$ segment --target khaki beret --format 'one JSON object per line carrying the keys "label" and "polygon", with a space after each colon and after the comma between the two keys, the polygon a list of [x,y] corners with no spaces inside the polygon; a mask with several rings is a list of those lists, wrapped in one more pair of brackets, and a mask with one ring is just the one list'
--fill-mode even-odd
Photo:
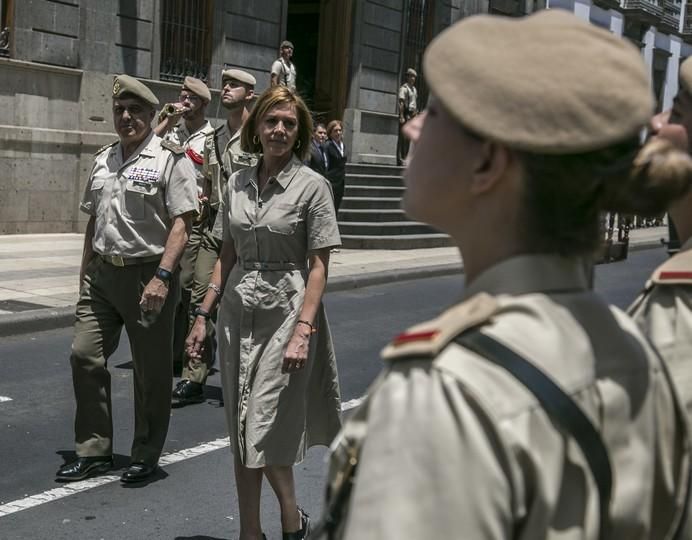
{"label": "khaki beret", "polygon": [[186,76],[183,83],[182,88],[186,89],[208,102],[212,101],[211,100],[211,93],[209,89],[205,83],[199,79],[188,76]]}
{"label": "khaki beret", "polygon": [[222,70],[222,81],[226,79],[233,79],[245,84],[249,85],[254,87],[256,83],[256,78],[249,73],[245,71],[237,69]]}
{"label": "khaki beret", "polygon": [[689,92],[692,92],[692,57],[689,57],[680,64],[679,73],[679,82],[681,87]]}
{"label": "khaki beret", "polygon": [[159,104],[159,101],[149,88],[135,78],[128,75],[120,75],[115,77],[112,92],[112,96],[114,99],[120,97],[126,93],[134,95],[150,105],[155,106]]}
{"label": "khaki beret", "polygon": [[565,11],[544,10],[520,19],[481,15],[467,18],[447,29],[432,42],[425,54],[424,69],[427,83],[447,111],[463,125],[481,136],[527,152],[553,154],[577,153],[600,149],[635,135],[646,125],[653,111],[654,103],[646,67],[638,49],[628,42]]}
{"label": "khaki beret", "polygon": [[295,49],[293,44],[291,41],[285,40],[283,41],[282,42],[280,48],[290,47],[291,49]]}
{"label": "khaki beret", "polygon": [[408,68],[406,71],[406,75],[412,75],[417,77],[417,73],[415,69],[411,68]]}

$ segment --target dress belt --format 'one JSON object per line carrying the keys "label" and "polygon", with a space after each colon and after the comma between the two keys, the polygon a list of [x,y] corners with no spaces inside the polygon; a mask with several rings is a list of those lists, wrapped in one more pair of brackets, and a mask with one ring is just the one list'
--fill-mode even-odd
{"label": "dress belt", "polygon": [[143,257],[127,257],[108,255],[103,255],[99,254],[98,256],[105,262],[114,266],[121,267],[135,265],[140,265],[158,261],[161,259],[161,255],[155,255]]}
{"label": "dress belt", "polygon": [[285,262],[261,262],[239,261],[239,266],[240,264],[245,271],[256,270],[266,270],[271,271],[275,270],[279,271],[292,270],[301,270],[305,268],[305,263]]}

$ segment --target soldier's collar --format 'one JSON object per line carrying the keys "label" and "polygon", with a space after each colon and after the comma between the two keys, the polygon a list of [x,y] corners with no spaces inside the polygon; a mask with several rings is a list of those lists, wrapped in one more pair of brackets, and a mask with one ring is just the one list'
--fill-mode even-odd
{"label": "soldier's collar", "polygon": [[479,275],[472,283],[468,284],[463,297],[468,298],[481,292],[485,292],[494,295],[504,294],[517,295],[535,292],[542,293],[583,290],[588,289],[588,281],[586,273],[587,266],[584,260],[577,258],[570,258],[553,255],[522,255],[507,259],[491,267]]}

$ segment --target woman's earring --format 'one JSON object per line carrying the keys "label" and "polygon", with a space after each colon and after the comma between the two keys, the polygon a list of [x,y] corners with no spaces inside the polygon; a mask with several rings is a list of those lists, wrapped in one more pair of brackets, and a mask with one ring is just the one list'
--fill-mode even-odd
{"label": "woman's earring", "polygon": [[252,141],[255,146],[256,144],[256,146],[260,144],[260,141],[258,135],[254,135]]}
{"label": "woman's earring", "polygon": [[295,147],[296,149],[300,149],[301,145],[301,141],[299,138],[298,141]]}

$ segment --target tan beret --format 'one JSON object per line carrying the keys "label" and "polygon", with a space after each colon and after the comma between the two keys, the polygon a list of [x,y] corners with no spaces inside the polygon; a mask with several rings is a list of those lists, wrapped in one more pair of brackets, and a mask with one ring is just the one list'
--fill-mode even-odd
{"label": "tan beret", "polygon": [[120,97],[126,93],[134,95],[150,105],[155,106],[159,104],[159,101],[149,88],[135,78],[128,75],[120,75],[115,77],[112,92],[112,96],[114,99]]}
{"label": "tan beret", "polygon": [[406,71],[406,75],[412,75],[417,77],[417,72],[412,68],[408,68]]}
{"label": "tan beret", "polygon": [[280,47],[281,49],[284,48],[288,47],[292,49],[294,49],[294,46],[292,42],[287,40],[285,40],[281,43]]}
{"label": "tan beret", "polygon": [[184,89],[186,89],[208,102],[212,101],[211,100],[211,93],[209,89],[205,83],[199,79],[187,76],[184,80],[182,87]]}
{"label": "tan beret", "polygon": [[689,57],[680,64],[679,71],[679,82],[681,87],[689,92],[692,92],[692,57]]}
{"label": "tan beret", "polygon": [[256,78],[249,73],[245,71],[237,69],[222,70],[222,81],[226,79],[233,79],[245,84],[249,85],[254,87],[256,83]]}
{"label": "tan beret", "polygon": [[520,19],[483,15],[467,18],[444,31],[429,46],[424,58],[425,77],[432,91],[450,114],[469,129],[484,137],[523,151],[551,154],[576,153],[600,149],[635,135],[646,125],[653,111],[654,103],[646,67],[638,49],[626,41],[563,10],[544,10]]}

